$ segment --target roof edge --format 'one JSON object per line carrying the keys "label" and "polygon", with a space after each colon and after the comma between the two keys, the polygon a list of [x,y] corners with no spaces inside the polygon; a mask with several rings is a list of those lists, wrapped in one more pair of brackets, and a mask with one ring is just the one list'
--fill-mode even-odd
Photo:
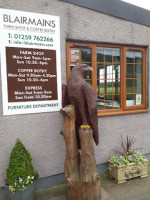
{"label": "roof edge", "polygon": [[91,0],[62,0],[62,1],[73,4],[90,9],[94,10],[98,12],[102,13],[116,17],[129,21],[140,24],[148,26],[150,26],[150,11],[145,9],[128,3],[118,0]]}

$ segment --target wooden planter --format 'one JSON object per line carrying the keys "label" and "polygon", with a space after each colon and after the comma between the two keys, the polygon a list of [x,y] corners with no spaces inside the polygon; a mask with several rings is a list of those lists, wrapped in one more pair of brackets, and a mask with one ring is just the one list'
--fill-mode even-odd
{"label": "wooden planter", "polygon": [[3,195],[5,195],[5,199],[10,200],[34,200],[35,190],[35,182],[36,182],[35,180],[32,184],[23,190],[19,191],[20,190],[16,190],[14,193],[10,191],[8,186],[4,186],[4,190],[5,194]]}
{"label": "wooden planter", "polygon": [[110,160],[108,161],[109,165],[109,168],[111,168],[111,170],[109,170],[109,173],[110,177],[114,178],[115,180],[118,184],[126,182],[126,180],[137,177],[143,178],[148,176],[148,161],[146,158],[144,162],[142,165],[142,167],[140,167],[136,164],[138,163],[131,163],[127,166],[126,167],[120,166],[113,167],[111,162]]}

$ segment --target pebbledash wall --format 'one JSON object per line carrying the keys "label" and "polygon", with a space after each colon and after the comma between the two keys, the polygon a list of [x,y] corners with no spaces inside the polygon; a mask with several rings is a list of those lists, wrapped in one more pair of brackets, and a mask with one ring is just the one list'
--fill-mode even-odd
{"label": "pebbledash wall", "polygon": [[[60,17],[61,54],[61,63],[62,83],[66,83],[66,41],[68,40],[100,42],[105,43],[147,46],[146,83],[147,86],[146,91],[147,109],[149,109],[149,92],[150,88],[149,83],[149,66],[150,58],[149,54],[150,38],[150,28],[149,26],[126,20],[100,12],[63,1],[55,0],[4,0],[6,1],[0,0],[0,7],[7,9],[26,11],[54,15]],[[64,163],[65,155],[65,144],[63,138],[60,134],[60,131],[63,125],[63,119],[59,112],[31,114],[4,116],[2,110],[2,93],[1,80],[0,83],[0,186],[4,185],[4,179],[6,175],[5,171],[9,160],[10,152],[18,136],[31,153],[33,157],[33,163],[37,171],[40,171],[40,177],[37,188],[38,189],[58,184],[63,182]],[[112,150],[119,144],[121,135],[126,135],[135,136],[136,140],[135,147],[142,147],[145,154],[149,155],[150,151],[150,112],[144,113],[123,115],[100,117],[98,118],[99,126],[99,136],[100,142],[98,146],[95,146],[95,151],[96,163],[101,174],[102,172],[108,159],[112,154]]]}

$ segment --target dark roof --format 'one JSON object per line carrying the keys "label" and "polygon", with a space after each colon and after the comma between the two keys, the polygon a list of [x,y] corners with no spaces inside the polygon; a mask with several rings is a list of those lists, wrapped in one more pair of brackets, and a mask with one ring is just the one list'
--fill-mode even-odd
{"label": "dark roof", "polygon": [[99,12],[113,16],[124,19],[130,21],[140,24],[147,25],[145,26],[150,26],[150,11],[137,6],[118,0],[63,0],[63,1],[77,5],[94,10]]}

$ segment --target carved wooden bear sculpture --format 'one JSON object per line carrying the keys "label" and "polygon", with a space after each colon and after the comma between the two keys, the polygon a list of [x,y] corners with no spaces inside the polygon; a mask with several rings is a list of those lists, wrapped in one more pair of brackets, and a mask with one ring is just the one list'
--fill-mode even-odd
{"label": "carved wooden bear sculpture", "polygon": [[99,142],[98,133],[98,127],[97,108],[97,98],[94,90],[91,85],[86,82],[83,77],[84,72],[92,71],[92,67],[89,66],[85,64],[79,64],[73,68],[69,77],[68,84],[67,86],[63,85],[63,103],[62,101],[63,107],[68,104],[74,105],[76,114],[76,123],[75,121],[76,127],[76,131],[78,142],[78,146],[80,149],[79,131],[79,127],[82,125],[90,125],[93,131],[93,136],[96,144],[97,146]]}

